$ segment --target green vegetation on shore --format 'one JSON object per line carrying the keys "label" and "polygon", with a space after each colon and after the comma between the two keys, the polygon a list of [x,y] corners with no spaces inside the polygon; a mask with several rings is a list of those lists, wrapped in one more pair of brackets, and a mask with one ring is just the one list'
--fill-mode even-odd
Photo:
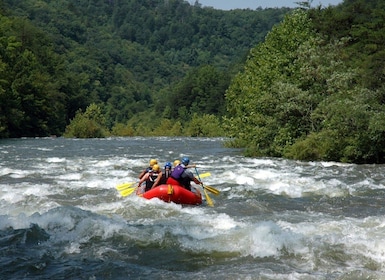
{"label": "green vegetation on shore", "polygon": [[385,2],[378,0],[347,0],[335,7],[310,7],[311,2],[303,2],[298,9],[270,9],[222,11],[201,7],[198,1],[193,5],[181,0],[127,1],[90,1],[2,0],[0,22],[0,137],[63,135],[70,137],[104,137],[112,135],[125,136],[227,136],[231,139],[226,145],[245,148],[246,155],[282,157],[303,160],[319,160],[361,163],[385,163],[385,69]]}

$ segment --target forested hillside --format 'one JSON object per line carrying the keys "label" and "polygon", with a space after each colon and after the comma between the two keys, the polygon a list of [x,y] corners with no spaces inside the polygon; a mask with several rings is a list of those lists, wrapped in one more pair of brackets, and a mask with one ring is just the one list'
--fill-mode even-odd
{"label": "forested hillside", "polygon": [[[263,40],[268,31],[276,24],[281,22],[288,9],[271,9],[223,11],[201,7],[197,0],[194,6],[183,0],[94,0],[90,1],[74,0],[0,0],[1,13],[0,24],[0,137],[62,135],[67,125],[73,120],[72,126],[66,130],[68,136],[82,137],[103,136],[111,132],[120,135],[203,135],[224,134],[220,129],[213,129],[212,125],[218,126],[225,111],[224,95],[231,79],[242,66],[250,49]],[[201,127],[207,123],[211,126]]]}
{"label": "forested hillside", "polygon": [[155,135],[230,136],[229,145],[245,148],[247,155],[283,157],[304,160],[321,160],[363,163],[385,163],[385,2],[381,0],[347,0],[335,7],[311,7],[312,1],[299,2],[299,9],[270,9],[221,11],[180,0],[94,0],[90,1],[70,0],[0,0],[0,137],[40,136],[64,134],[69,137],[103,137],[109,135]]}
{"label": "forested hillside", "polygon": [[226,130],[233,139],[232,145],[246,148],[248,155],[283,157],[305,160],[319,160],[361,163],[385,163],[385,2],[381,0],[345,0],[340,6],[323,9],[298,10],[286,17],[282,23],[272,29],[264,42],[253,48],[243,71],[236,76],[231,84],[226,96],[227,106],[229,114],[226,123]]}

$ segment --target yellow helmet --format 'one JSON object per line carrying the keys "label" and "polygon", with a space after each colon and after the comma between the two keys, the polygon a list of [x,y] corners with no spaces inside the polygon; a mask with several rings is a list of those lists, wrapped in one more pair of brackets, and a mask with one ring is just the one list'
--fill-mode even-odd
{"label": "yellow helmet", "polygon": [[150,166],[152,166],[158,163],[156,159],[151,159],[150,162]]}
{"label": "yellow helmet", "polygon": [[158,164],[154,164],[152,167],[152,170],[156,172],[157,172],[161,169],[160,168]]}
{"label": "yellow helmet", "polygon": [[175,160],[173,164],[174,166],[174,167],[180,164],[180,160]]}

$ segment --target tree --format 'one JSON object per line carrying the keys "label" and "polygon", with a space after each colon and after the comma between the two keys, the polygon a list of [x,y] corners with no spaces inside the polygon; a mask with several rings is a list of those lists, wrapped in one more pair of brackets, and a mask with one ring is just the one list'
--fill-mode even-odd
{"label": "tree", "polygon": [[362,83],[361,69],[356,69],[348,59],[350,40],[345,38],[329,40],[314,31],[312,22],[304,11],[297,11],[288,17],[267,36],[266,41],[252,50],[244,71],[234,79],[227,93],[229,116],[226,120],[226,130],[233,139],[233,144],[246,148],[247,155],[277,156],[305,160],[328,160],[359,163],[384,162],[385,141],[380,137],[384,134],[381,118],[384,114],[382,89],[374,91],[363,86],[367,83]]}
{"label": "tree", "polygon": [[108,135],[108,131],[105,125],[105,118],[102,112],[101,107],[93,103],[89,105],[84,113],[80,109],[67,127],[64,135],[65,137],[86,138],[102,138]]}
{"label": "tree", "polygon": [[174,89],[172,94],[167,102],[169,110],[171,109],[173,119],[174,118],[182,118],[187,115],[191,116],[195,113],[200,114],[211,114],[219,116],[223,115],[225,111],[225,92],[229,84],[230,79],[228,75],[216,69],[215,67],[206,65],[192,70]]}
{"label": "tree", "polygon": [[[272,146],[272,140],[277,136],[280,127],[288,126],[295,121],[293,113],[289,119],[282,115],[280,105],[287,104],[285,93],[281,92],[283,85],[293,83],[299,76],[299,66],[296,62],[299,56],[297,52],[301,45],[313,38],[315,34],[311,27],[311,23],[304,11],[298,10],[285,17],[281,24],[273,28],[267,36],[265,41],[251,50],[249,58],[243,71],[234,78],[226,94],[228,116],[225,120],[227,134],[232,138],[236,139],[237,145],[247,146],[252,154],[279,156],[281,152]],[[287,134],[284,138],[284,142],[289,141],[291,137],[298,137],[298,132],[286,127]],[[291,90],[292,86],[284,86],[295,95],[298,89]],[[281,114],[283,120],[287,124],[282,124],[277,114]],[[271,87],[276,88],[274,92]]]}
{"label": "tree", "polygon": [[62,62],[59,57],[53,51],[52,46],[44,33],[34,27],[31,23],[24,19],[10,19],[0,16],[0,33],[2,36],[0,40],[1,50],[1,68],[0,77],[2,90],[0,99],[3,99],[0,106],[0,111],[1,129],[0,136],[5,137],[36,136],[47,136],[53,134],[61,134],[65,125],[64,93],[60,89],[60,78]]}
{"label": "tree", "polygon": [[[53,134],[60,135],[79,110],[83,111],[92,103],[100,104],[104,111],[108,128],[113,127],[115,123],[125,123],[139,114],[143,116],[156,112],[162,115],[167,105],[162,98],[158,98],[159,93],[175,87],[188,73],[197,67],[211,63],[216,72],[210,73],[208,69],[206,78],[202,75],[194,81],[193,98],[172,111],[184,113],[182,121],[191,121],[191,108],[200,113],[220,115],[224,113],[224,92],[230,80],[230,75],[223,75],[231,64],[244,62],[244,53],[264,36],[271,26],[280,21],[287,9],[235,12],[203,8],[196,2],[194,6],[183,0],[119,1],[43,1],[27,0],[23,1],[3,0],[4,12],[19,20],[2,20],[0,36],[12,44],[3,43],[1,50],[5,68],[4,99],[0,113],[1,135],[26,136]],[[22,72],[11,71],[13,66],[19,66]],[[13,81],[16,91],[7,90]],[[256,22],[262,22],[257,29],[252,24]],[[21,43],[18,47],[12,43]]]}

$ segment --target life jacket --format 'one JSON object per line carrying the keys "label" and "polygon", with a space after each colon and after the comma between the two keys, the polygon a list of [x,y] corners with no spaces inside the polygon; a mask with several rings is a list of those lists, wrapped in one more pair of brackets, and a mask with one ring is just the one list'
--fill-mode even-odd
{"label": "life jacket", "polygon": [[174,169],[171,174],[171,177],[177,180],[179,180],[180,179],[182,174],[184,171],[184,167],[180,164],[178,165],[177,165]]}
{"label": "life jacket", "polygon": [[186,176],[184,177],[182,176],[185,171],[185,167],[184,166],[180,164],[175,167],[171,175],[172,178],[179,182],[179,184],[188,190],[192,191],[191,190],[191,180],[190,178]]}
{"label": "life jacket", "polygon": [[158,177],[159,175],[159,173],[154,172],[150,172],[150,174],[147,180],[146,179],[146,184],[145,191],[147,191],[151,189],[154,183]]}
{"label": "life jacket", "polygon": [[167,169],[165,170],[164,171],[162,175],[162,177],[160,181],[159,185],[163,184],[167,184],[167,180],[171,175],[171,170]]}

